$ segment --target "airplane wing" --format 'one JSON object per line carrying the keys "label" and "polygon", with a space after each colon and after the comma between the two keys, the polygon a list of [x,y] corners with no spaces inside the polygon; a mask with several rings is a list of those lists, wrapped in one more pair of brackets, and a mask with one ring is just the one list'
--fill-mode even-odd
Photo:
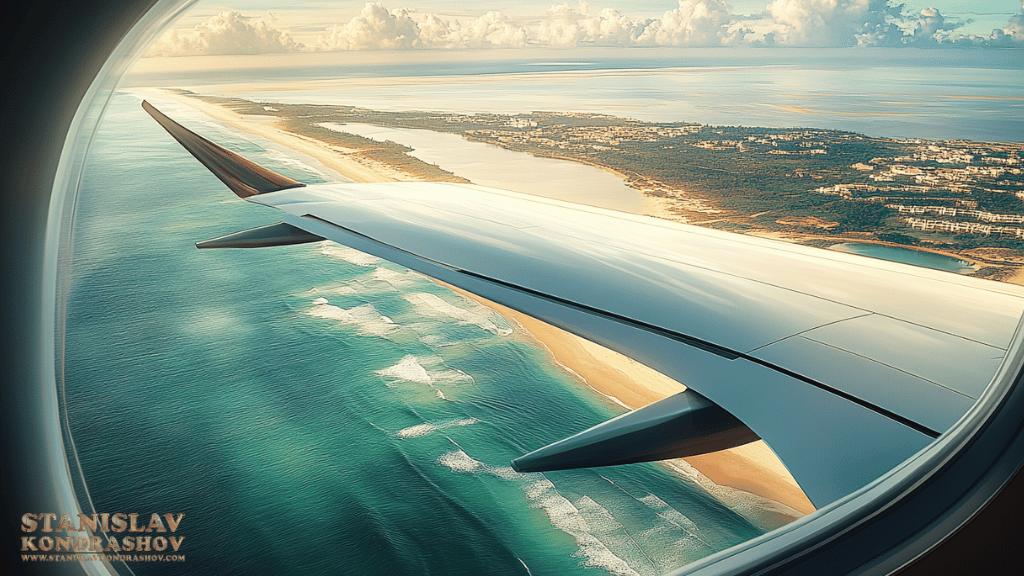
{"label": "airplane wing", "polygon": [[472,185],[444,183],[331,184],[307,186],[264,169],[183,128],[144,102],[143,107],[241,198],[283,211],[280,223],[199,243],[200,248],[273,246],[326,239],[378,256],[523,312],[625,354],[685,384],[686,391],[516,459],[512,465],[523,472],[628,463],[705,453],[763,438],[777,454],[813,503],[820,507],[862,487],[916,453],[953,425],[972,405],[995,374],[1024,310],[1023,293],[1013,286],[914,267]]}

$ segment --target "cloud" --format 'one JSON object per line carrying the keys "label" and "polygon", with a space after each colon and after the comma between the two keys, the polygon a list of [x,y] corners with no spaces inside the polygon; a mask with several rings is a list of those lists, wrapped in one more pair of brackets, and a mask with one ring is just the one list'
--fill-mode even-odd
{"label": "cloud", "polygon": [[521,24],[498,12],[489,12],[478,18],[465,20],[446,20],[438,16],[405,8],[389,9],[380,3],[367,3],[358,15],[346,23],[332,26],[330,36],[321,36],[315,46],[321,50],[365,50],[388,49],[522,47],[526,46],[559,47],[630,45],[653,46],[694,46],[719,45],[731,38],[725,26],[733,20],[724,0],[678,0],[678,7],[664,13],[659,19],[634,19],[608,7],[593,12],[588,2],[580,2],[575,8],[566,3],[553,5],[542,18],[528,25]]}
{"label": "cloud", "polygon": [[244,16],[237,11],[224,11],[197,25],[190,31],[171,30],[161,38],[146,52],[146,56],[176,56],[272,53],[298,51],[306,47],[293,41],[287,32],[273,28],[261,20],[252,22],[252,18]]}
{"label": "cloud", "polygon": [[957,23],[947,22],[945,18],[937,8],[925,8],[921,10],[914,30],[912,38],[908,39],[908,43],[917,44],[937,44],[940,40],[940,33],[953,30],[963,24]]}
{"label": "cloud", "polygon": [[529,36],[532,44],[555,47],[573,47],[581,45],[626,45],[634,43],[649,21],[634,20],[613,9],[608,8],[602,9],[596,14],[592,15],[588,3],[580,2],[578,8],[572,8],[566,3],[555,5],[550,8],[545,17],[535,28]]}
{"label": "cloud", "polygon": [[505,16],[498,12],[491,11],[483,16],[457,28],[460,32],[455,35],[458,41],[457,47],[524,47],[527,42],[527,31],[513,22]]}
{"label": "cloud", "polygon": [[324,50],[362,50],[385,49],[404,49],[425,47],[419,37],[419,27],[411,15],[411,11],[406,9],[389,10],[379,3],[371,4],[367,3],[359,14],[344,25],[335,25],[330,36],[326,39],[322,38],[317,42],[317,48]]}
{"label": "cloud", "polygon": [[344,50],[409,49],[420,48],[448,48],[521,47],[526,45],[527,37],[526,30],[498,12],[489,12],[480,17],[463,22],[455,20],[447,21],[438,16],[404,8],[390,10],[379,3],[367,3],[356,17],[346,23],[333,26],[328,37],[321,36],[316,45],[317,49],[329,51]]}
{"label": "cloud", "polygon": [[894,45],[904,36],[894,21],[900,14],[903,5],[893,5],[887,0],[773,0],[761,15],[767,19],[767,32],[775,44],[787,46],[813,46],[818,47],[868,45]]}
{"label": "cloud", "polygon": [[993,44],[1001,46],[1024,46],[1024,1],[1022,1],[1022,7],[1020,11],[1010,17],[1004,28],[994,30],[991,39]]}
{"label": "cloud", "polygon": [[1007,46],[1024,46],[1024,8],[988,38],[952,34],[964,23],[951,21],[934,8],[925,8],[915,13],[904,13],[904,4],[895,4],[896,0],[770,0],[763,11],[749,15],[734,15],[725,0],[677,0],[677,6],[653,18],[634,18],[613,8],[593,9],[587,1],[554,4],[542,15],[517,21],[495,10],[479,16],[453,18],[406,8],[390,8],[379,2],[367,2],[354,18],[327,28],[308,47],[294,41],[287,32],[234,11],[223,12],[189,30],[172,32],[164,36],[146,55],[248,54],[297,51],[323,51],[514,48],[532,47],[569,48],[587,46],[728,46],[740,44],[815,47],[872,46],[948,46],[960,44]]}
{"label": "cloud", "polygon": [[727,4],[721,0],[679,0],[679,7],[663,14],[661,18],[652,22],[638,39],[638,43],[660,46],[703,46],[729,44],[734,36],[729,34],[726,27],[733,19]]}
{"label": "cloud", "polygon": [[614,9],[604,8],[593,14],[587,2],[580,2],[578,8],[573,8],[564,3],[551,7],[546,16],[530,33],[530,42],[535,45],[554,47],[574,47],[584,45],[608,46],[614,45],[665,46],[710,46],[726,43],[732,36],[726,28],[733,18],[723,0],[678,0],[678,7],[665,13],[658,19],[633,19]]}

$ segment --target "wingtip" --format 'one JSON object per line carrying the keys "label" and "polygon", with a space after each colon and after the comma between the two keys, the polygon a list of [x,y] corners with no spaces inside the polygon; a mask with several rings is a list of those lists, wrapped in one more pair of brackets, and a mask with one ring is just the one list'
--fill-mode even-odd
{"label": "wingtip", "polygon": [[142,108],[148,113],[152,116],[156,117],[157,115],[161,116],[166,117],[150,103],[144,99],[141,103]]}
{"label": "wingtip", "polygon": [[757,435],[729,413],[691,390],[687,390],[648,406],[612,419],[580,433],[549,445],[512,460],[511,465],[516,472],[539,472],[644,462],[697,455],[742,445],[757,440]]}
{"label": "wingtip", "polygon": [[240,198],[245,198],[256,195],[285,189],[306,186],[304,184],[265,168],[223,147],[204,138],[182,126],[161,112],[147,101],[143,100],[141,105],[167,132]]}

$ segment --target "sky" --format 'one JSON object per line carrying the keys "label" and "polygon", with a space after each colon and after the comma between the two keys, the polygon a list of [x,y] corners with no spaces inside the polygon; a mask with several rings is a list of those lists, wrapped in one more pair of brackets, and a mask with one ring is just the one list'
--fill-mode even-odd
{"label": "sky", "polygon": [[558,3],[529,0],[383,0],[379,2],[336,0],[200,0],[146,52],[146,56],[177,56],[397,50],[481,50],[503,48],[659,47],[734,46],[831,47],[883,46],[888,47],[957,47],[972,46],[1024,48],[1024,0],[732,0],[595,0]]}

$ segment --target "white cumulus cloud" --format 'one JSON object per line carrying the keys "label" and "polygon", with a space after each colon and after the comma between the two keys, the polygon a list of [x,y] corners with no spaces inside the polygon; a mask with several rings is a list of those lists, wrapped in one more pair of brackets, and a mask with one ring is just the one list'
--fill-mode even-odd
{"label": "white cumulus cloud", "polygon": [[940,42],[940,34],[945,31],[953,30],[960,25],[957,23],[948,22],[938,9],[930,7],[921,9],[913,33],[913,38],[909,41],[916,44],[934,44]]}
{"label": "white cumulus cloud", "polygon": [[658,19],[651,23],[638,39],[638,43],[659,46],[705,46],[729,44],[732,38],[725,27],[733,20],[728,4],[721,0],[679,0],[678,8],[666,12]]}
{"label": "white cumulus cloud", "polygon": [[551,5],[545,13],[517,20],[497,11],[457,17],[449,17],[404,7],[391,8],[380,2],[367,2],[355,17],[325,29],[308,47],[293,40],[287,31],[234,11],[223,12],[189,30],[170,31],[146,55],[253,54],[273,52],[312,51],[517,48],[531,47],[568,48],[591,46],[726,46],[742,44],[812,47],[853,46],[947,46],[966,43],[1012,46],[1024,45],[1024,7],[989,38],[953,34],[963,23],[950,20],[933,7],[909,13],[898,0],[769,0],[763,11],[749,15],[734,14],[725,0],[676,0],[676,6],[656,17],[637,18],[612,7],[594,8],[585,0],[573,5],[567,2]]}
{"label": "white cumulus cloud", "polygon": [[712,46],[732,43],[736,37],[726,29],[734,19],[727,4],[721,0],[678,0],[678,7],[663,13],[659,19],[633,19],[612,8],[604,8],[592,13],[589,4],[581,1],[576,9],[565,3],[552,6],[545,17],[531,32],[531,44],[554,47],[573,47],[586,45],[693,46]]}
{"label": "white cumulus cloud", "polygon": [[440,48],[522,47],[526,45],[527,31],[498,12],[489,12],[480,17],[462,22],[455,20],[445,20],[438,16],[405,8],[389,9],[380,3],[367,3],[356,17],[344,24],[336,25],[330,29],[331,35],[318,39],[317,48],[325,51],[349,50]]}
{"label": "white cumulus cloud", "polygon": [[696,46],[717,45],[732,42],[736,34],[730,34],[726,28],[733,19],[724,0],[678,0],[678,7],[655,19],[634,19],[611,7],[593,10],[587,2],[581,2],[575,7],[565,2],[551,6],[543,17],[525,24],[513,20],[499,12],[489,12],[477,18],[447,20],[439,16],[404,8],[390,9],[380,3],[367,3],[358,15],[346,23],[332,26],[329,36],[322,36],[315,46],[321,50],[363,50],[386,49],[520,47],[528,46],[559,47],[633,45],[656,46]]}
{"label": "white cumulus cloud", "polygon": [[304,46],[295,42],[287,32],[276,29],[261,20],[256,21],[235,11],[224,11],[197,25],[191,31],[171,30],[156,42],[147,52],[146,56],[177,56],[272,53],[303,50]]}
{"label": "white cumulus cloud", "polygon": [[524,47],[527,42],[527,31],[499,12],[491,11],[480,17],[465,24],[456,26],[458,42],[454,45],[458,47]]}
{"label": "white cumulus cloud", "polygon": [[580,2],[578,8],[572,8],[566,3],[555,5],[549,9],[546,16],[536,27],[530,37],[533,43],[544,46],[561,47],[574,47],[580,45],[628,45],[634,43],[649,21],[634,20],[611,8],[600,9],[596,14],[592,14],[588,3]]}
{"label": "white cumulus cloud", "polygon": [[894,6],[887,0],[775,0],[766,7],[764,14],[768,19],[768,39],[779,45],[794,46],[842,46],[890,44],[896,43],[902,36],[894,21],[902,9],[902,5]]}
{"label": "white cumulus cloud", "polygon": [[1008,46],[1024,46],[1024,2],[1023,0],[1021,10],[1009,18],[1005,26],[1001,29],[997,29],[993,31],[992,38],[993,43],[997,45]]}

